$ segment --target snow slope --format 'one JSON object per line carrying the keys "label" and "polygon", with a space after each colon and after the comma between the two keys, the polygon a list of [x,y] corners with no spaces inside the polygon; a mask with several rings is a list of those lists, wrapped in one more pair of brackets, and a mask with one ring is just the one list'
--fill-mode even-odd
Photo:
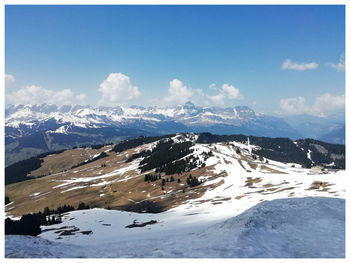
{"label": "snow slope", "polygon": [[[194,151],[191,155],[197,158],[206,165],[206,174],[197,178],[204,181],[203,186],[214,186],[201,197],[194,200],[189,200],[183,209],[196,209],[199,206],[201,210],[216,207],[218,211],[225,210],[221,206],[226,205],[236,208],[236,214],[243,212],[242,208],[246,208],[254,205],[263,200],[269,200],[279,198],[313,196],[342,197],[345,193],[344,184],[346,175],[344,170],[327,170],[319,173],[314,172],[310,169],[302,168],[300,164],[284,163],[264,158],[264,161],[253,160],[251,153],[257,146],[236,142],[229,143],[201,144],[196,143],[191,147]],[[143,177],[145,173],[141,173],[138,169],[139,163],[143,158],[139,158],[131,162],[124,164],[114,171],[105,174],[100,172],[100,166],[96,167],[97,171],[95,176],[88,174],[76,175],[81,172],[85,172],[84,168],[75,170],[70,176],[66,175],[61,179],[51,179],[58,184],[52,188],[61,189],[61,193],[96,186],[101,186],[117,182],[126,181],[136,177]],[[321,181],[327,183],[327,187],[324,190],[320,189],[309,189],[314,181]],[[171,138],[177,142],[182,142],[188,140],[196,140],[196,135],[190,138],[181,135],[177,135]],[[136,152],[155,147],[156,142],[136,147]],[[247,177],[257,180],[252,186],[247,186]],[[211,203],[221,199],[232,199],[219,205]],[[213,152],[213,156],[205,160],[202,153]],[[144,199],[154,200],[155,199],[164,198],[164,195]],[[129,171],[134,171],[134,176],[129,176],[125,174]],[[241,154],[237,154],[233,146],[240,149]],[[219,182],[223,183],[219,186],[213,187]],[[252,168],[252,161],[256,167]],[[220,217],[221,212],[215,215]],[[103,191],[109,191],[105,189]]]}
{"label": "snow slope", "polygon": [[[153,231],[152,227],[134,228],[125,228],[124,224],[128,223],[137,217],[140,221],[158,217],[159,222],[163,220],[161,214],[139,214],[98,209],[72,212],[66,215],[66,219],[63,224],[75,225],[83,231],[84,224],[95,233],[89,235],[74,235],[67,239],[63,239],[55,243],[53,232],[45,232],[40,236],[53,240],[49,241],[41,238],[18,236],[6,236],[5,243],[5,257],[168,257],[172,258],[185,257],[244,257],[259,258],[270,257],[293,258],[307,257],[316,258],[332,258],[345,257],[345,199],[316,197],[281,199],[262,202],[239,215],[225,220],[215,221],[218,223],[199,222],[187,228],[180,220],[172,222],[154,224],[159,231]],[[100,231],[113,234],[106,235],[102,243],[94,234]],[[180,221],[182,226],[177,225]]]}
{"label": "snow slope", "polygon": [[[24,249],[17,251],[16,245],[21,237],[6,237],[6,254],[9,258],[13,256],[32,257],[39,255],[25,249],[32,247],[28,242],[42,250],[42,257],[341,257],[345,257],[344,240],[344,200],[338,198],[345,198],[346,170],[329,170],[314,172],[299,165],[274,161],[266,158],[254,160],[251,153],[255,146],[248,143],[230,142],[230,143],[196,144],[192,146],[194,155],[206,164],[203,174],[198,178],[204,180],[201,186],[186,189],[185,195],[195,194],[199,187],[207,187],[205,193],[193,199],[186,197],[181,205],[161,213],[156,214],[97,209],[70,212],[64,215],[62,224],[43,227],[41,238],[50,242],[37,239],[23,243]],[[83,187],[108,184],[115,180],[130,180],[124,172],[135,171],[135,176],[144,176],[137,170],[140,159],[136,159],[132,162],[127,163],[109,173],[88,175],[85,170],[80,177],[75,171],[56,182],[55,190],[74,192]],[[144,195],[150,200],[166,198],[177,194],[171,190],[156,196]],[[136,228],[124,228],[134,222],[144,223],[153,220],[158,223]],[[196,140],[196,135],[188,137],[176,134],[172,139],[178,142],[189,140]],[[155,143],[140,146],[135,150],[150,149],[154,147]],[[57,254],[51,254],[50,249],[44,246],[57,246]],[[65,252],[65,245],[71,245],[75,252]],[[211,157],[204,159],[203,153],[214,152]],[[35,191],[32,198],[40,195]],[[235,151],[239,147],[240,155]],[[70,234],[62,235],[64,231]]]}

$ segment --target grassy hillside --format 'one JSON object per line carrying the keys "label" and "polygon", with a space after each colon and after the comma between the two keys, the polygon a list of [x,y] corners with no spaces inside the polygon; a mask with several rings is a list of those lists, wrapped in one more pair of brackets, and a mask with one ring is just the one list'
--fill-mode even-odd
{"label": "grassy hillside", "polygon": [[[244,187],[255,188],[255,184],[261,183],[261,175],[268,174],[281,174],[298,173],[301,178],[315,172],[308,169],[302,168],[303,163],[293,163],[293,153],[288,160],[288,149],[294,149],[300,142],[295,143],[285,139],[251,138],[250,144],[246,141],[244,136],[217,136],[208,134],[200,135],[186,134],[173,136],[147,138],[143,137],[122,142],[116,145],[97,145],[93,147],[77,148],[57,153],[43,154],[31,159],[7,167],[5,172],[6,180],[5,194],[13,203],[6,205],[6,212],[16,216],[33,212],[41,211],[46,207],[53,209],[65,205],[77,206],[81,201],[93,207],[98,207],[143,212],[160,212],[187,202],[188,200],[198,198],[206,192],[222,185],[225,181],[228,173],[232,173],[243,182]],[[313,147],[313,151],[327,151],[326,157],[333,158],[340,161],[343,153],[339,146],[321,144],[316,141],[303,141],[303,147]],[[265,195],[278,191],[293,191],[295,186],[286,187],[283,183],[275,185],[267,181],[257,193]],[[234,195],[227,198],[239,199],[256,192],[250,190],[246,193]],[[324,187],[321,191],[331,191],[326,181],[316,185]],[[271,158],[279,153],[284,162],[276,162]],[[318,190],[309,182],[306,189]],[[303,148],[302,152],[307,156],[308,148]],[[327,169],[323,173],[330,173]]]}

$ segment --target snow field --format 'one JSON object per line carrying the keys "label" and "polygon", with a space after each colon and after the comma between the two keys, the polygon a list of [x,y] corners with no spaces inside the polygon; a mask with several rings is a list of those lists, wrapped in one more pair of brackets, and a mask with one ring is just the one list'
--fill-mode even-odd
{"label": "snow field", "polygon": [[[85,227],[93,228],[95,232],[84,239],[77,235],[58,243],[41,238],[21,236],[5,236],[5,257],[89,257],[93,258],[126,257],[136,257],[140,258],[149,257],[187,258],[191,257],[200,258],[247,258],[345,258],[345,203],[344,199],[316,197],[318,198],[304,198],[278,199],[268,202],[262,202],[239,215],[214,224],[198,224],[186,229],[178,229],[174,227],[158,231],[147,228],[128,228],[122,227],[136,217],[145,220],[149,220],[154,217],[148,214],[140,214],[96,209],[71,212],[65,216],[81,230]],[[96,239],[98,230],[106,234],[103,240]],[[50,232],[44,232],[41,236],[51,239]]]}

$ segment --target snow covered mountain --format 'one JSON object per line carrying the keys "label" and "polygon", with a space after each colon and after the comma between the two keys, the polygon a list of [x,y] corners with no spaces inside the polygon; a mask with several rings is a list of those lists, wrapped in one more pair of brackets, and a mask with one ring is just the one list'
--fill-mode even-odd
{"label": "snow covered mountain", "polygon": [[[289,127],[282,119],[258,114],[246,106],[238,106],[231,108],[207,107],[200,107],[196,106],[190,102],[185,103],[187,104],[171,107],[150,107],[146,108],[137,106],[125,107],[120,106],[114,107],[104,107],[78,106],[66,105],[58,107],[54,105],[8,105],[5,112],[6,119],[4,124],[9,131],[7,135],[8,138],[14,138],[29,134],[35,131],[46,129],[53,133],[60,133],[67,134],[73,127],[88,128],[99,128],[111,126],[119,127],[145,129],[156,127],[159,122],[169,122],[178,123],[185,126],[178,126],[184,130],[186,125],[190,129],[201,129],[201,127],[208,127],[220,125],[237,127],[233,131],[241,129],[242,133],[250,131],[252,135],[268,135],[263,133],[272,133],[276,125],[280,125],[279,130],[275,132],[277,136],[278,131],[287,133],[279,136],[289,137],[297,134],[287,130]],[[11,133],[9,128],[17,129],[18,133]],[[257,128],[262,129],[259,134],[253,134],[258,133]],[[226,133],[224,130],[218,133],[221,134]],[[175,128],[170,127],[171,131]],[[50,123],[50,125],[44,125]]]}
{"label": "snow covered mountain", "polygon": [[295,139],[302,137],[281,118],[258,114],[248,107],[244,106],[238,106],[231,108],[207,107],[198,107],[188,101],[186,104],[172,107],[150,107],[146,108],[137,106],[125,107],[120,106],[114,107],[97,107],[73,105],[58,106],[45,104],[39,105],[7,105],[5,112],[6,165],[35,155],[42,152],[62,149],[82,145],[89,145],[98,143],[115,142],[119,138],[167,134],[182,132],[209,132],[217,134],[241,134],[272,137],[287,137]]}
{"label": "snow covered mountain", "polygon": [[82,201],[94,209],[62,213],[62,224],[42,226],[41,238],[6,236],[6,257],[344,257],[344,203],[346,182],[345,159],[345,147],[341,145],[332,145],[313,140],[290,140],[238,135],[227,136],[221,135],[187,133],[155,137],[142,137],[112,145],[78,148],[41,156],[41,160],[33,159],[6,168],[5,174],[6,178],[23,174],[24,178],[6,185],[5,192],[9,202],[5,207],[6,215],[13,218],[32,212],[44,211],[46,206],[53,210],[64,204],[76,207]]}
{"label": "snow covered mountain", "polygon": [[263,198],[280,193],[289,196],[309,194],[340,195],[334,187],[340,187],[337,182],[345,172],[345,147],[340,145],[332,145],[312,140],[299,140],[294,142],[288,139],[273,139],[260,137],[237,135],[228,136],[205,134],[179,134],[159,137],[143,137],[122,142],[118,144],[99,147],[78,148],[56,153],[43,155],[13,164],[5,169],[6,194],[12,202],[5,207],[9,215],[16,216],[31,212],[42,211],[49,203],[52,208],[60,206],[68,200],[71,205],[77,206],[80,201],[100,207],[140,212],[160,212],[184,203],[191,204],[190,199],[195,199],[204,194],[204,199],[214,204],[229,200],[248,200],[253,196]]}

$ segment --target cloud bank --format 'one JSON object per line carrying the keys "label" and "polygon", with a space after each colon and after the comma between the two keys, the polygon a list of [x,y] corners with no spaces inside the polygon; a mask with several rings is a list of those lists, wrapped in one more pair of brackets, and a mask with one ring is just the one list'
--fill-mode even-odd
{"label": "cloud bank", "polygon": [[306,114],[315,116],[320,117],[326,117],[331,114],[345,109],[345,94],[341,95],[333,95],[329,93],[325,93],[317,97],[312,105],[307,105],[305,97],[288,98],[280,100],[280,107],[283,113],[290,115]]}
{"label": "cloud bank", "polygon": [[243,97],[240,92],[238,88],[234,87],[235,86],[226,83],[221,86],[221,88],[217,88],[215,83],[209,84],[209,89],[219,92],[215,95],[209,95],[205,93],[202,89],[195,89],[189,88],[185,85],[184,85],[182,81],[177,79],[174,79],[169,83],[168,94],[164,99],[165,102],[169,102],[182,104],[188,101],[192,101],[199,105],[204,104],[208,105],[213,103],[221,106],[225,104],[225,101],[229,100],[238,99]]}
{"label": "cloud bank", "polygon": [[27,86],[23,88],[16,91],[12,92],[6,94],[6,103],[11,104],[41,104],[45,103],[59,105],[57,106],[68,104],[83,104],[85,100],[85,94],[76,94],[70,89],[65,89],[57,91],[50,90],[33,85]]}
{"label": "cloud bank", "polygon": [[[243,97],[239,89],[232,85],[225,83],[220,87],[214,83],[210,84],[208,88],[215,95],[209,95],[199,88],[195,89],[187,87],[181,80],[175,78],[169,82],[168,91],[168,95],[156,103],[162,103],[183,104],[188,101],[191,101],[198,105],[204,105],[208,106],[213,104],[223,106],[228,100],[241,99]],[[71,89],[55,90],[51,90],[35,85],[29,85],[15,90],[7,87],[15,87],[15,78],[9,74],[5,74],[6,84],[6,104],[41,104],[45,103],[58,105],[71,104],[86,104],[86,94],[81,93],[76,95]],[[138,88],[131,83],[130,77],[120,73],[110,73],[100,84],[97,90],[101,95],[97,100],[97,105],[110,106],[125,104],[129,101],[139,97],[141,93]]]}

